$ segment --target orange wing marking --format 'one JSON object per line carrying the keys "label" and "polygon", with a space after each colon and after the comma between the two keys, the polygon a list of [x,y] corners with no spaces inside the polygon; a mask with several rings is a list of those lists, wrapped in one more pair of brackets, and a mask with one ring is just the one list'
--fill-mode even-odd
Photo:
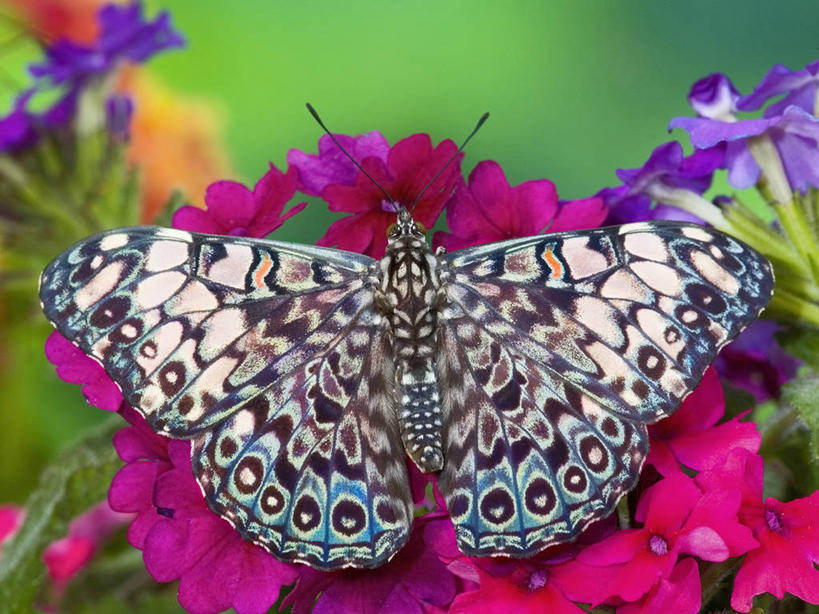
{"label": "orange wing marking", "polygon": [[542,256],[551,270],[551,278],[556,279],[562,279],[564,269],[562,264],[553,253],[553,246],[547,246]]}
{"label": "orange wing marking", "polygon": [[264,254],[264,260],[260,264],[254,274],[254,283],[256,287],[260,289],[264,288],[264,276],[268,273],[272,266],[272,261],[268,254]]}

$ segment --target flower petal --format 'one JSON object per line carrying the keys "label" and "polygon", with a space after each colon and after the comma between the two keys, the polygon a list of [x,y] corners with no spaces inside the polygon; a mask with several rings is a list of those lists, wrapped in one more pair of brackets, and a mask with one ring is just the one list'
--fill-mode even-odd
{"label": "flower petal", "polygon": [[617,614],[654,614],[664,612],[672,612],[676,614],[696,614],[700,611],[702,590],[698,567],[695,559],[687,557],[680,562],[668,578],[661,578],[656,587],[639,602],[626,604],[617,609]]}
{"label": "flower petal", "polygon": [[57,375],[62,379],[70,383],[80,384],[84,395],[89,404],[108,411],[117,411],[123,400],[122,393],[98,362],[87,356],[77,347],[56,331],[50,334],[45,344],[45,354],[49,361],[56,366]]}
{"label": "flower petal", "polygon": [[701,526],[690,531],[681,537],[678,543],[681,552],[692,554],[704,560],[711,561],[723,561],[727,559],[729,555],[729,549],[718,533],[709,527]]}

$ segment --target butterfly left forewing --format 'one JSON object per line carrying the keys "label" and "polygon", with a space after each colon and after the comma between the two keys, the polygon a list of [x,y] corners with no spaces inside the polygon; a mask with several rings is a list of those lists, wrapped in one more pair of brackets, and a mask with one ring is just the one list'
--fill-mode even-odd
{"label": "butterfly left forewing", "polygon": [[[770,266],[756,251],[717,231],[689,224],[649,223],[515,240],[453,252],[441,259],[448,272],[447,296],[450,304],[442,313],[441,351],[450,358],[439,362],[439,377],[452,389],[444,408],[446,462],[440,482],[452,510],[462,547],[471,554],[483,555],[503,553],[524,556],[576,534],[593,519],[605,515],[634,482],[646,451],[645,425],[672,413],[695,385],[720,348],[758,315],[770,298],[773,283]],[[548,441],[555,441],[554,428],[569,449],[558,455],[559,444],[537,447],[539,430]],[[494,479],[506,494],[486,503],[486,487]],[[538,514],[536,502],[550,500],[553,491],[556,502],[548,514]],[[526,491],[537,483],[545,493],[527,500]],[[474,377],[458,381],[457,371],[471,367]],[[541,421],[535,430],[520,421]],[[513,447],[518,436],[528,443]],[[472,460],[449,463],[449,457]],[[572,494],[572,484],[585,487]],[[569,499],[559,506],[561,492]]]}
{"label": "butterfly left forewing", "polygon": [[126,399],[143,413],[151,426],[174,436],[186,437],[223,419],[231,410],[255,393],[260,383],[273,384],[279,373],[304,360],[344,325],[345,319],[367,306],[368,296],[362,279],[373,260],[353,254],[343,258],[338,251],[250,239],[214,237],[164,228],[140,227],[110,231],[82,241],[51,262],[41,276],[40,297],[46,316],[61,333],[98,360],[122,389]]}
{"label": "butterfly left forewing", "polygon": [[122,389],[124,396],[158,432],[194,440],[192,466],[210,506],[246,536],[284,560],[306,562],[322,569],[376,566],[391,557],[407,539],[413,514],[394,403],[391,349],[372,306],[373,292],[367,280],[373,259],[334,250],[252,239],[210,236],[160,228],[142,227],[110,231],[80,242],[53,261],[42,274],[40,294],[45,314],[61,333],[98,360]]}

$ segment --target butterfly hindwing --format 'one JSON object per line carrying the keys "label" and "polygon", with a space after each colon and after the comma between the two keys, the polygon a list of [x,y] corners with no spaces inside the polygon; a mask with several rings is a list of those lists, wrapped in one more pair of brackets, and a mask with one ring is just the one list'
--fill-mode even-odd
{"label": "butterfly hindwing", "polygon": [[234,524],[245,537],[266,547],[284,560],[302,561],[325,570],[344,566],[375,567],[389,559],[407,540],[413,516],[403,450],[395,414],[391,360],[386,334],[372,335],[373,326],[364,317],[310,360],[220,424],[203,432],[194,442],[193,467],[212,509]]}
{"label": "butterfly hindwing", "polygon": [[194,440],[194,472],[211,507],[234,524],[239,531],[284,560],[303,561],[322,568],[378,565],[393,555],[407,539],[412,517],[411,502],[391,389],[392,366],[385,336],[372,310],[372,291],[365,280],[373,259],[333,250],[250,239],[215,237],[159,228],[142,227],[110,231],[83,241],[53,261],[42,274],[40,295],[46,315],[60,332],[102,363],[129,401],[156,431]]}
{"label": "butterfly hindwing", "polygon": [[445,419],[444,444],[445,463],[439,482],[455,527],[460,550],[471,556],[505,555],[524,556],[534,554],[550,543],[569,540],[591,521],[608,513],[621,494],[634,486],[647,448],[647,431],[643,424],[608,413],[593,397],[565,384],[560,375],[542,367],[537,361],[513,351],[514,341],[496,338],[488,329],[493,325],[453,306],[452,319],[442,331],[443,359],[438,365]]}
{"label": "butterfly hindwing", "polygon": [[646,425],[672,413],[696,385],[720,348],[751,322],[768,302],[774,285],[769,264],[756,252],[720,232],[689,224],[644,223],[572,233],[558,233],[461,250],[443,257],[449,267],[448,300],[441,322],[439,377],[448,393],[443,397],[445,463],[440,483],[454,521],[461,549],[468,554],[528,556],[553,543],[570,539],[595,519],[606,515],[635,482],[647,448]]}

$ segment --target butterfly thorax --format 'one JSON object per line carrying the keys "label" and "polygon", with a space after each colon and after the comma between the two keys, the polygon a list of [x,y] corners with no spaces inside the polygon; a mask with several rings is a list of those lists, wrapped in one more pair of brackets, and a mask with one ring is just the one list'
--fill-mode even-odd
{"label": "butterfly thorax", "polygon": [[422,472],[440,471],[443,461],[441,445],[441,412],[434,357],[435,353],[438,312],[443,296],[437,272],[438,262],[424,238],[423,232],[405,209],[401,209],[396,224],[389,233],[387,250],[379,265],[379,282],[376,294],[376,307],[388,321],[396,365],[396,389],[402,435],[407,452]]}

